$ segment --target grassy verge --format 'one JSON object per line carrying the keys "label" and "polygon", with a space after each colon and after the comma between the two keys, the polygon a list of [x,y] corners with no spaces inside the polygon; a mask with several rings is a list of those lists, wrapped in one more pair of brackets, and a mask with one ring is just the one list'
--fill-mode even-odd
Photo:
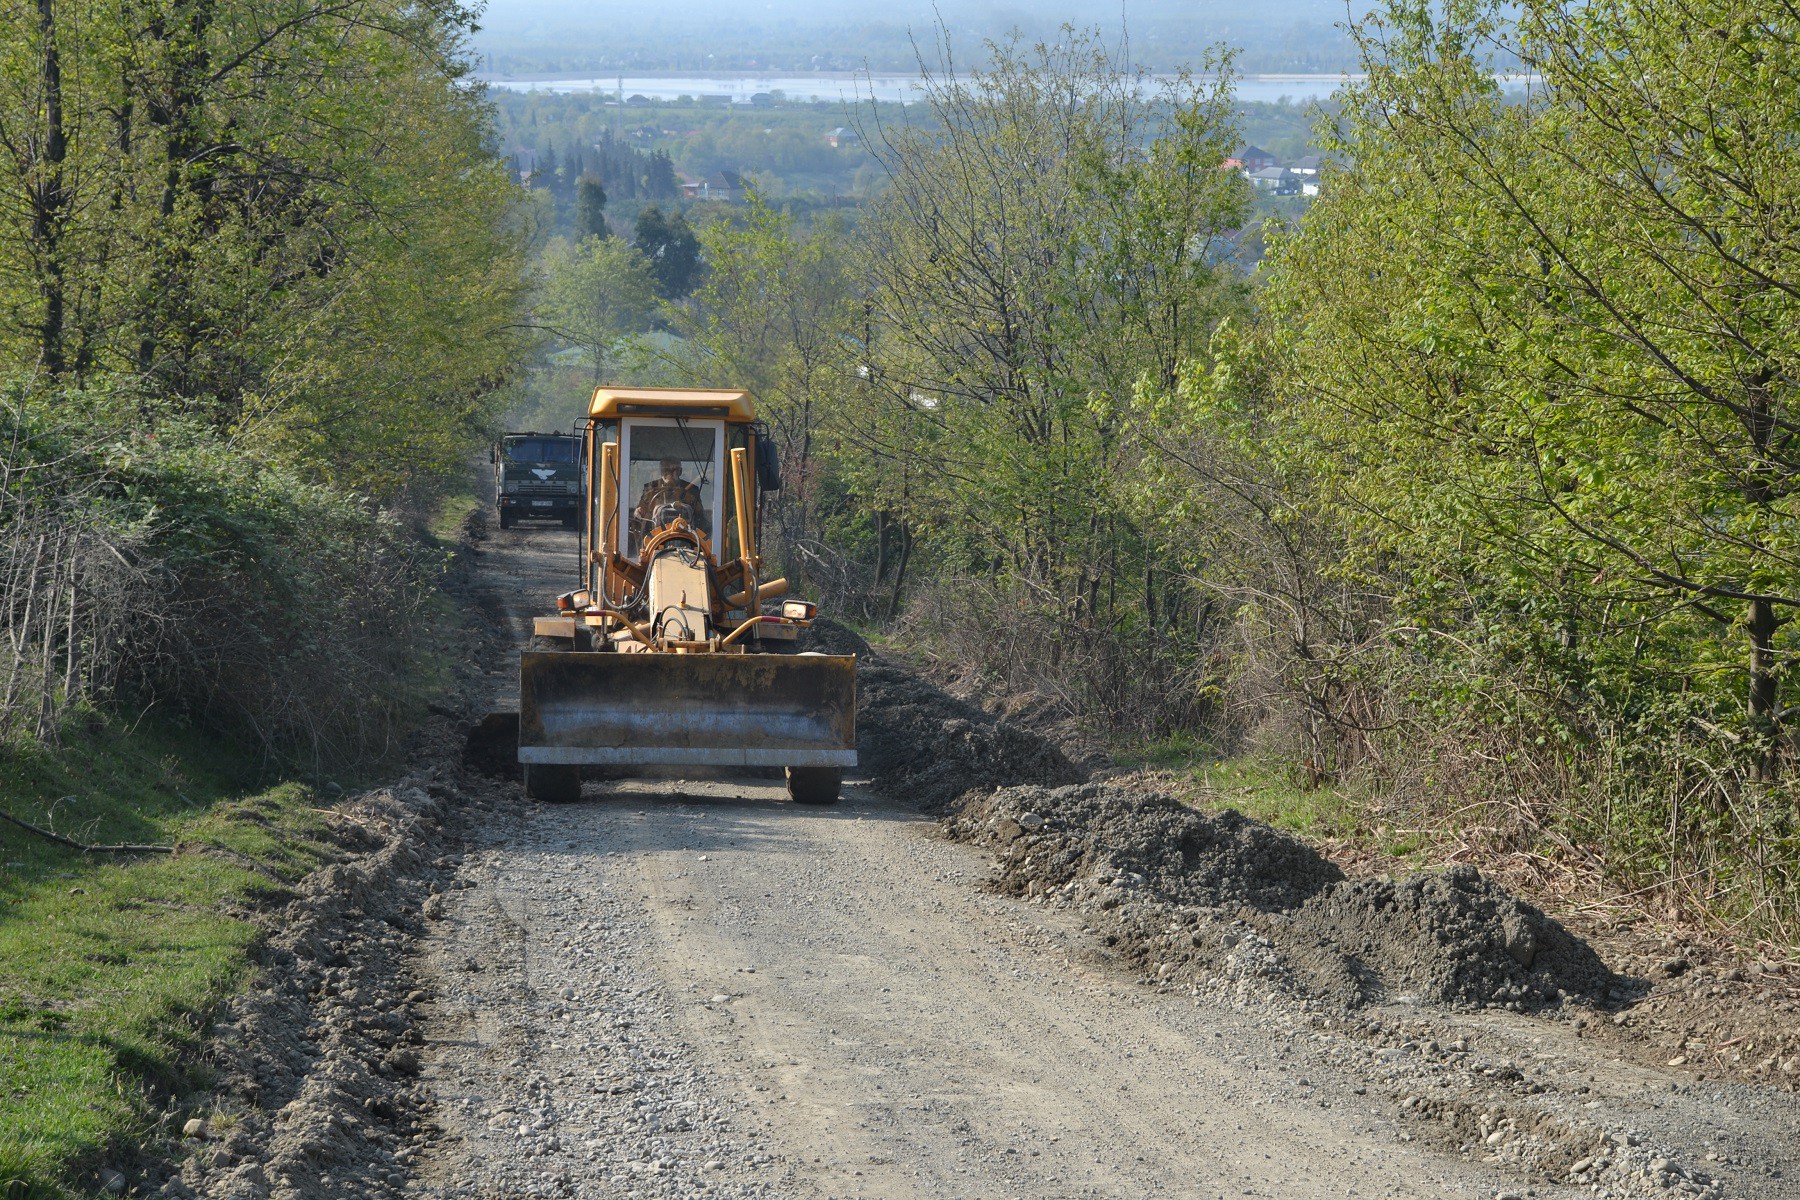
{"label": "grassy verge", "polygon": [[8,1200],[69,1195],[76,1180],[155,1138],[170,1100],[203,1083],[192,1066],[216,1005],[244,981],[250,969],[247,953],[256,936],[245,910],[281,900],[286,884],[335,856],[316,795],[300,782],[259,785],[236,749],[185,731],[145,724],[135,728],[90,716],[53,748],[13,747],[0,751],[0,805],[20,818],[86,842],[180,843],[176,855],[84,855],[0,823],[0,1195]]}
{"label": "grassy verge", "polygon": [[468,489],[445,497],[440,501],[426,525],[426,533],[439,543],[450,544],[459,541],[467,518],[484,503],[476,494],[479,481],[472,476]]}
{"label": "grassy verge", "polygon": [[1295,779],[1290,769],[1249,756],[1224,759],[1198,739],[1180,735],[1163,741],[1117,751],[1114,756],[1122,765],[1170,771],[1192,784],[1188,799],[1196,806],[1211,809],[1228,808],[1316,843],[1357,846],[1413,866],[1422,860],[1431,840],[1423,830],[1393,828],[1373,798],[1359,788],[1336,785],[1309,786]]}

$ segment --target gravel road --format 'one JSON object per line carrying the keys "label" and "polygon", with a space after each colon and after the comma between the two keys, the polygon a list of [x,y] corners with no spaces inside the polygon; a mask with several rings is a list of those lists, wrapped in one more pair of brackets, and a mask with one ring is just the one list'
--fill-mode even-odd
{"label": "gravel road", "polygon": [[[423,991],[420,1062],[437,1129],[417,1150],[406,1194],[418,1197],[1427,1197],[1682,1196],[1800,1197],[1800,1113],[1790,1092],[1691,1080],[1613,1061],[1573,1021],[1395,1005],[1358,1009],[1148,981],[1110,956],[1102,923],[1078,907],[996,894],[990,854],[943,838],[938,823],[866,786],[851,786],[836,809],[796,808],[769,779],[590,782],[579,805],[536,807],[498,779],[464,790],[452,873],[429,903],[408,971]],[[481,561],[499,641],[518,640],[521,618],[553,596],[572,551],[567,533],[490,532]],[[488,664],[492,692],[505,693],[507,665]]]}

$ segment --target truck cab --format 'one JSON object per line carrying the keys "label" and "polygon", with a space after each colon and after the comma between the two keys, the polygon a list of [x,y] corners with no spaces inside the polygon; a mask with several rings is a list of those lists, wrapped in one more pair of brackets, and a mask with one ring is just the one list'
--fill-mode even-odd
{"label": "truck cab", "polygon": [[565,433],[507,432],[495,445],[490,455],[495,469],[495,500],[500,528],[512,528],[519,520],[554,520],[566,527],[576,527],[582,511],[581,441]]}

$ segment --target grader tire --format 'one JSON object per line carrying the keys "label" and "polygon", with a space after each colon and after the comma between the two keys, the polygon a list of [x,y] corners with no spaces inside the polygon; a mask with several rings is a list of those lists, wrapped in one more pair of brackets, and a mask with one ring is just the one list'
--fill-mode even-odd
{"label": "grader tire", "polygon": [[788,795],[796,804],[811,805],[828,805],[837,803],[840,795],[842,772],[840,768],[818,767],[788,767],[786,771],[786,783]]}
{"label": "grader tire", "polygon": [[577,802],[580,798],[580,770],[578,766],[566,765],[524,764],[524,786],[527,797],[538,802],[559,804]]}

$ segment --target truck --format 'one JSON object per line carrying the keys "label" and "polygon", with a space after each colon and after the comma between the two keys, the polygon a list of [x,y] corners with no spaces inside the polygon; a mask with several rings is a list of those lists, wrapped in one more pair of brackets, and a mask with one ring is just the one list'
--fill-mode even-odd
{"label": "truck", "polygon": [[556,597],[555,610],[533,620],[535,648],[521,652],[517,752],[528,796],[548,802],[578,799],[583,768],[783,768],[790,799],[806,805],[837,801],[844,770],[856,765],[856,657],[799,650],[799,640],[817,617],[817,604],[789,597],[786,578],[769,578],[759,547],[765,496],[781,488],[780,454],[744,390],[598,387],[579,435],[581,546],[576,586]]}
{"label": "truck", "polygon": [[576,527],[581,513],[581,441],[568,433],[507,432],[493,446],[490,457],[494,466],[495,502],[499,525],[503,529],[513,528],[519,520],[556,520],[565,527]]}

